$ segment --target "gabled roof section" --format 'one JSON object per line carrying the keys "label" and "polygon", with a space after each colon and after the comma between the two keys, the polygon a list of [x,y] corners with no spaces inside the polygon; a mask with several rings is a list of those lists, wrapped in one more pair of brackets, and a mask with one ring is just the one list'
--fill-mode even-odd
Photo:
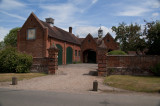
{"label": "gabled roof section", "polygon": [[80,45],[81,44],[79,40],[75,35],[68,32],[60,28],[56,27],[57,26],[52,27],[47,23],[43,21],[40,22],[44,25],[44,26],[48,28],[48,33],[49,37],[52,37],[56,39],[65,41],[76,44]]}
{"label": "gabled roof section", "polygon": [[86,36],[86,38],[81,42],[83,43],[86,39],[91,38],[94,42],[95,43],[97,44],[96,41],[90,33]]}
{"label": "gabled roof section", "polygon": [[46,28],[44,26],[40,21],[36,15],[32,12],[25,22],[22,27],[21,30],[23,27],[24,26],[25,26],[27,22],[33,18],[35,19],[42,28]]}
{"label": "gabled roof section", "polygon": [[107,37],[111,38],[113,41],[114,39],[110,33],[108,32],[103,39]]}
{"label": "gabled roof section", "polygon": [[80,45],[81,44],[79,40],[75,35],[64,30],[55,26],[53,27],[52,27],[47,23],[38,19],[38,17],[32,12],[29,17],[28,17],[26,21],[21,29],[25,26],[28,24],[26,23],[32,23],[32,20],[35,20],[33,21],[37,23],[35,24],[39,24],[41,28],[42,26],[43,30],[44,28],[48,28],[48,36],[51,37],[55,38],[56,39],[64,41],[75,44]]}

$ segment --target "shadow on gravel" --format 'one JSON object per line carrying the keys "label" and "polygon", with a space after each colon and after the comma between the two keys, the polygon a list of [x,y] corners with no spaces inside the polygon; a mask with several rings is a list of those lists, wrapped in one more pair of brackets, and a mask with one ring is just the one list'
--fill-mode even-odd
{"label": "shadow on gravel", "polygon": [[98,72],[96,71],[91,71],[88,73],[82,75],[89,75],[94,76],[98,76]]}

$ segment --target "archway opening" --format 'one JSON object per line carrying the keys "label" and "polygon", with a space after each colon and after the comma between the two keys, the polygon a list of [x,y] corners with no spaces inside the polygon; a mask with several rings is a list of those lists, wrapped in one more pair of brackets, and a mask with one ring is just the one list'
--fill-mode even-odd
{"label": "archway opening", "polygon": [[107,51],[110,52],[114,50],[110,49]]}
{"label": "archway opening", "polygon": [[83,62],[86,63],[96,63],[96,52],[94,50],[90,49],[89,50],[85,50],[83,53]]}

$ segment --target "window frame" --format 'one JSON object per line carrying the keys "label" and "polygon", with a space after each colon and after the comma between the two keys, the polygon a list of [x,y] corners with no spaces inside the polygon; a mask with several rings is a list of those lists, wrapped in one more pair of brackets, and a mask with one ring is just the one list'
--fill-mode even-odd
{"label": "window frame", "polygon": [[[27,31],[27,40],[35,40],[36,38],[36,28],[28,28]],[[30,30],[34,30],[34,37],[32,38],[29,37],[29,32]]]}
{"label": "window frame", "polygon": [[79,49],[78,54],[79,58],[80,57],[80,53],[81,53]]}
{"label": "window frame", "polygon": [[77,56],[77,50],[75,50],[75,56]]}

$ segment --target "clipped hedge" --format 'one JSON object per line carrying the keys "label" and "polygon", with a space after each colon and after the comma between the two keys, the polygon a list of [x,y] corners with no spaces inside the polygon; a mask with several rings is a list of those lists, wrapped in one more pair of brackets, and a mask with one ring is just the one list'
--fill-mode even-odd
{"label": "clipped hedge", "polygon": [[25,54],[21,54],[23,53],[17,52],[17,50],[15,48],[11,47],[6,47],[6,48],[0,51],[0,73],[25,73],[29,72],[30,68],[32,64],[32,56]]}
{"label": "clipped hedge", "polygon": [[108,55],[127,55],[124,51],[118,50],[113,50],[115,51],[108,52]]}
{"label": "clipped hedge", "polygon": [[160,63],[156,64],[153,68],[152,66],[151,70],[155,76],[160,76]]}

